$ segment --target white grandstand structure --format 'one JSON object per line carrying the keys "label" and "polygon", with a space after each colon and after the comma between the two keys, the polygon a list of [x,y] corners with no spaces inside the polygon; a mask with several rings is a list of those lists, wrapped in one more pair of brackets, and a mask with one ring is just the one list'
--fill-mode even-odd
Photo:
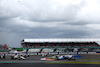
{"label": "white grandstand structure", "polygon": [[[36,49],[31,51],[36,52],[40,52],[38,51],[42,52],[40,51],[47,52],[62,52],[66,51],[64,52],[72,51],[76,51],[74,50],[81,51],[91,51],[98,50],[96,51],[100,50],[100,38],[51,38],[47,39],[24,39],[21,41],[21,45],[25,48],[32,48]],[[39,51],[38,49],[39,47]]]}
{"label": "white grandstand structure", "polygon": [[99,41],[100,43],[100,38],[55,38],[51,39],[24,39],[23,42],[98,42],[100,45]]}

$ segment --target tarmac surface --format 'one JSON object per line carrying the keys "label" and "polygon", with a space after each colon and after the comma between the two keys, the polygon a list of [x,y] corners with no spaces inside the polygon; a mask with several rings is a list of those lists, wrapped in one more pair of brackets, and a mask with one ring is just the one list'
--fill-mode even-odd
{"label": "tarmac surface", "polygon": [[[39,56],[39,55],[36,55],[36,56],[30,56],[26,58],[25,60],[17,60],[17,59],[16,60],[13,60],[13,59],[12,60],[10,56],[6,56],[6,58],[4,59],[3,58],[0,58],[0,62],[2,62],[2,61],[23,61],[24,63],[25,61],[35,61],[36,63],[37,61],[43,62],[43,61],[41,61],[40,59],[45,57]],[[93,61],[100,61],[100,54],[81,54],[80,56],[82,56],[82,58],[79,58],[77,61],[84,61],[84,60],[88,60],[89,61],[89,60],[92,61],[93,60]],[[49,56],[46,56],[46,57],[50,57],[55,55],[49,55]],[[68,61],[68,60],[59,60],[59,61]],[[58,61],[58,60],[57,61]],[[76,61],[76,60],[75,61]]]}
{"label": "tarmac surface", "polygon": [[100,67],[100,65],[92,64],[53,64],[39,63],[12,63],[14,64],[10,63],[2,63],[4,64],[0,64],[0,67],[86,67],[84,66],[91,67]]}
{"label": "tarmac surface", "polygon": [[[51,61],[41,61],[40,59],[44,57],[38,56],[30,56],[25,59],[27,60],[13,60],[9,57],[11,56],[7,56],[5,59],[1,58],[0,59],[0,67],[29,67],[27,66],[32,67],[85,67],[83,66],[92,67],[100,67],[100,64],[64,64],[58,63],[60,64],[56,63],[58,64],[54,63],[53,64],[48,62],[68,62],[72,61],[72,60],[61,60]],[[77,62],[75,61],[82,62],[100,62],[100,54],[82,54],[82,56],[81,54],[82,58],[80,58],[77,60],[73,60],[73,62],[74,61]]]}

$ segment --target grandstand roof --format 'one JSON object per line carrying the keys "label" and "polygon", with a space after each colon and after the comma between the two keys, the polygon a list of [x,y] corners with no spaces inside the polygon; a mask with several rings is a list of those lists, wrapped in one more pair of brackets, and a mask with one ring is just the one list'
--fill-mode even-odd
{"label": "grandstand roof", "polygon": [[100,42],[100,38],[51,38],[53,39],[50,38],[48,39],[25,39],[21,42]]}

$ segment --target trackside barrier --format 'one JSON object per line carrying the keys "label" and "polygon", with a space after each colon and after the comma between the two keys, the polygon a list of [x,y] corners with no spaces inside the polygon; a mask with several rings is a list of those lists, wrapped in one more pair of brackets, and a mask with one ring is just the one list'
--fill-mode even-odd
{"label": "trackside barrier", "polygon": [[49,55],[52,54],[52,55],[55,54],[60,54],[58,53],[48,53]]}
{"label": "trackside barrier", "polygon": [[[48,55],[46,54],[51,55],[52,55],[59,54],[57,55],[64,54],[93,54],[100,53],[100,52],[68,52],[64,53],[58,52],[54,53],[56,52],[53,52],[49,53],[27,53],[27,55],[44,55],[42,54]],[[7,54],[7,53],[4,55],[9,56],[14,55],[16,54]],[[18,55],[26,55],[26,53],[21,53]]]}

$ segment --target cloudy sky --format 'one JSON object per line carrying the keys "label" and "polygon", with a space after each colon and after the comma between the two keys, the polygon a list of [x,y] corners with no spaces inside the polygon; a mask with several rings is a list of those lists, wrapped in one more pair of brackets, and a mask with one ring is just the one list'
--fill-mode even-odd
{"label": "cloudy sky", "polygon": [[19,47],[21,46],[20,43],[22,39],[27,38],[100,38],[100,0],[0,0],[0,44],[6,44],[10,47]]}

